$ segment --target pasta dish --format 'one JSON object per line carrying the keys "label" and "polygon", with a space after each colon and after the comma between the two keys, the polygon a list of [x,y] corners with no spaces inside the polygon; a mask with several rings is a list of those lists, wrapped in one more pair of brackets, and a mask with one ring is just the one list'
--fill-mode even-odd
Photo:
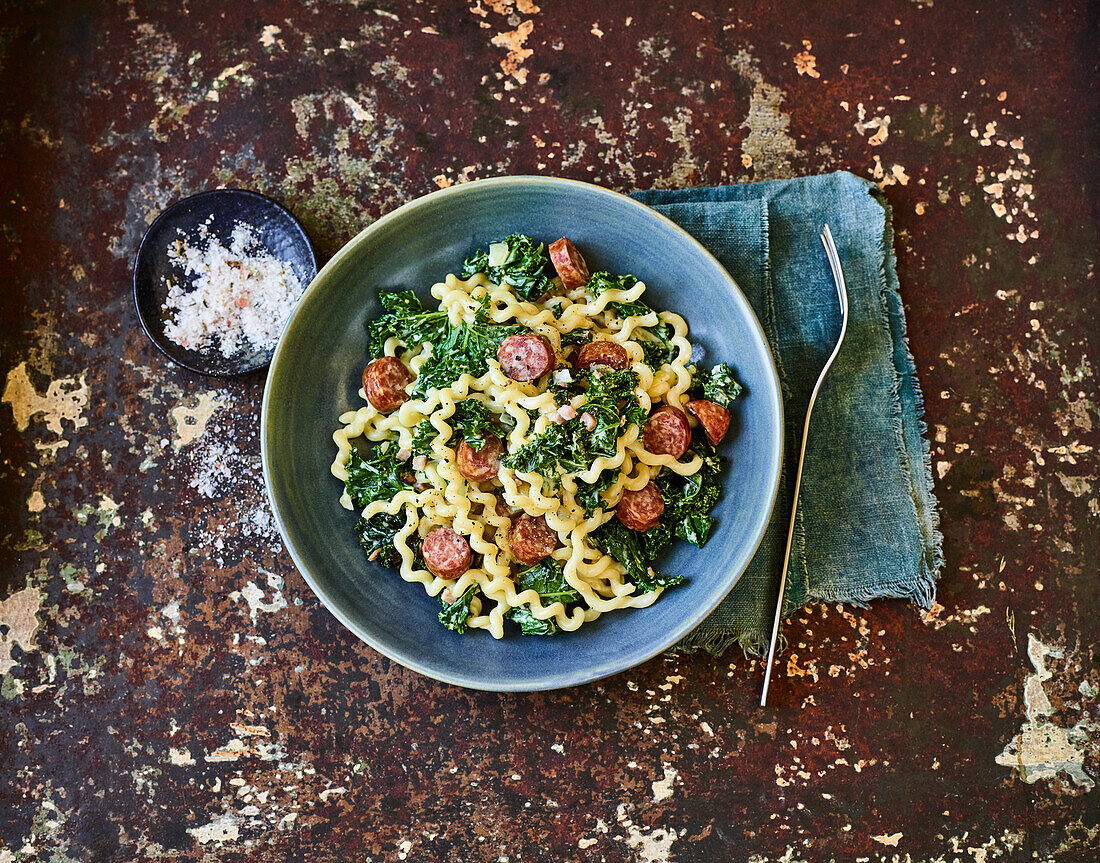
{"label": "pasta dish", "polygon": [[661,549],[677,537],[702,547],[712,530],[710,511],[720,496],[721,458],[715,450],[730,426],[729,404],[742,392],[725,362],[708,369],[694,365],[686,321],[674,312],[654,310],[643,302],[645,285],[632,276],[591,272],[570,239],[545,246],[517,233],[470,256],[461,269],[430,289],[439,307],[426,309],[411,291],[381,293],[384,315],[369,324],[369,358],[359,394],[366,404],[340,416],[332,474],[344,483],[341,505],[360,514],[355,529],[369,559],[396,568],[405,581],[418,583],[441,603],[440,623],[457,632],[481,628],[501,639],[510,623],[529,636],[571,631],[611,610],[647,607],[684,578],[654,568]]}

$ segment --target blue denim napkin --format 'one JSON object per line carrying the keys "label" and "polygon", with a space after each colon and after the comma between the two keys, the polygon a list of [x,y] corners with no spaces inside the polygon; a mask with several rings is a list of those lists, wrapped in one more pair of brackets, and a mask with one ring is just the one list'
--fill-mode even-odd
{"label": "blue denim napkin", "polygon": [[680,646],[720,652],[735,642],[753,654],[767,649],[783,559],[805,409],[817,377],[835,343],[840,324],[836,292],[819,234],[828,222],[839,251],[849,294],[850,318],[845,342],[818,398],[811,425],[783,613],[787,617],[812,600],[861,604],[879,597],[907,598],[929,608],[943,560],[920,388],[906,338],[905,318],[896,275],[889,204],[876,186],[845,171],[822,176],[723,187],[637,192],[634,197],[670,218],[698,239],[730,272],[757,313],[777,363],[785,409],[785,460],[776,506],[762,542],[746,573],[719,607]]}

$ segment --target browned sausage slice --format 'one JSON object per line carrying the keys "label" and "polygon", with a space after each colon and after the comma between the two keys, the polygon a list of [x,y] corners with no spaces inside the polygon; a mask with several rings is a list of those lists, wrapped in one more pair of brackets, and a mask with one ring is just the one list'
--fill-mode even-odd
{"label": "browned sausage slice", "polygon": [[479,450],[474,450],[464,439],[459,443],[457,454],[457,466],[459,471],[465,478],[475,481],[484,481],[489,480],[496,476],[499,470],[501,456],[504,452],[504,445],[500,438],[486,434],[484,446]]}
{"label": "browned sausage slice", "polygon": [[534,565],[548,556],[556,547],[558,538],[556,533],[547,523],[543,515],[535,516],[522,512],[513,523],[509,535],[509,544],[513,558],[526,565]]}
{"label": "browned sausage slice", "polygon": [[686,404],[687,410],[699,419],[711,444],[716,445],[723,439],[729,428],[731,417],[729,410],[708,400],[693,400]]}
{"label": "browned sausage slice", "polygon": [[690,424],[686,415],[674,406],[666,405],[657,409],[650,417],[643,431],[643,443],[647,451],[654,454],[667,454],[679,459],[689,448],[692,438]]}
{"label": "browned sausage slice", "polygon": [[605,341],[592,341],[580,347],[573,357],[573,366],[580,370],[586,370],[594,366],[607,366],[617,370],[622,370],[628,368],[630,364],[629,355],[625,348],[617,343]]}
{"label": "browned sausage slice", "polygon": [[428,569],[435,575],[441,578],[453,579],[457,578],[470,568],[472,560],[472,552],[465,538],[451,528],[445,527],[437,527],[427,534],[422,543],[422,553]]}
{"label": "browned sausage slice", "polygon": [[566,290],[582,286],[589,281],[589,272],[584,258],[578,251],[572,241],[566,238],[561,238],[549,246],[549,254],[552,262]]}
{"label": "browned sausage slice", "polygon": [[663,512],[665,505],[661,492],[653,482],[649,482],[646,486],[637,491],[625,490],[615,511],[618,518],[622,523],[631,529],[644,532],[656,525]]}
{"label": "browned sausage slice", "polygon": [[383,413],[388,413],[403,404],[409,398],[404,388],[414,379],[411,373],[397,357],[386,356],[370,361],[363,374],[363,389],[368,401],[377,410]]}
{"label": "browned sausage slice", "polygon": [[535,380],[556,366],[556,359],[550,342],[540,334],[513,334],[503,340],[497,352],[497,358],[507,376],[513,380],[527,382]]}

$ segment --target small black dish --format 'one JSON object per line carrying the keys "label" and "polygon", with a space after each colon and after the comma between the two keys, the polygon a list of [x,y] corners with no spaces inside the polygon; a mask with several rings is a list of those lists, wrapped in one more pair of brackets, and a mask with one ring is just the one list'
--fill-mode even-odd
{"label": "small black dish", "polygon": [[171,314],[165,310],[170,275],[182,280],[188,279],[182,268],[171,263],[167,254],[169,246],[182,235],[190,237],[207,221],[210,235],[227,245],[237,224],[243,222],[253,229],[261,245],[277,258],[290,264],[304,289],[317,274],[316,258],[304,229],[288,211],[276,202],[256,192],[236,189],[218,189],[197,194],[176,202],[161,213],[149,227],[140,244],[134,264],[134,297],[139,319],[148,337],[165,356],[189,370],[210,376],[227,377],[241,375],[264,368],[270,363],[274,351],[244,349],[227,358],[214,346],[206,351],[190,350],[170,341],[164,332]]}

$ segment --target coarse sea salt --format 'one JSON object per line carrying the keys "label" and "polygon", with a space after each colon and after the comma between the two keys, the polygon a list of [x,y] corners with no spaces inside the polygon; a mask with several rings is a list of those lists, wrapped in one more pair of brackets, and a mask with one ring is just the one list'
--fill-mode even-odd
{"label": "coarse sea salt", "polygon": [[220,239],[210,234],[209,222],[200,226],[192,237],[183,234],[168,248],[168,259],[191,277],[189,285],[171,279],[164,310],[171,316],[165,326],[165,337],[183,347],[198,351],[218,350],[226,358],[247,349],[262,351],[273,349],[284,325],[304,287],[290,264],[277,258],[263,246],[252,227],[243,223],[236,223],[227,248]]}

